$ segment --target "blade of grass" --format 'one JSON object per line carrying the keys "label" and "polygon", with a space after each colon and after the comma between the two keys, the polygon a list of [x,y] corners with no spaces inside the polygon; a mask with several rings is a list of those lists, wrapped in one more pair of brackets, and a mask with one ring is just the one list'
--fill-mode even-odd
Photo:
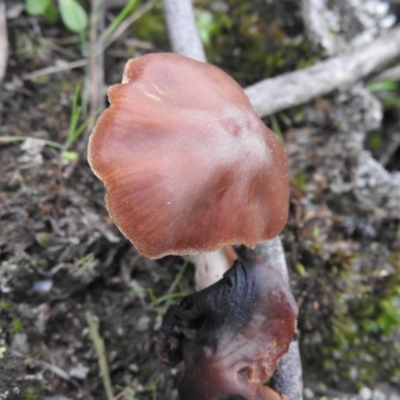
{"label": "blade of grass", "polygon": [[7,143],[11,142],[24,141],[28,139],[39,141],[44,143],[44,144],[55,148],[62,149],[63,147],[62,145],[56,142],[49,140],[40,138],[25,136],[0,136],[0,142]]}
{"label": "blade of grass", "polygon": [[105,41],[106,39],[110,37],[110,36],[133,9],[136,5],[137,4],[137,0],[130,0],[123,8],[116,17],[113,21],[107,28],[104,32],[101,37],[101,41]]}
{"label": "blade of grass", "polygon": [[167,294],[169,294],[173,293],[180,282],[185,271],[190,261],[190,256],[187,256],[179,271],[174,280],[169,288],[167,292]]}
{"label": "blade of grass", "polygon": [[[185,293],[183,292],[179,292],[165,295],[158,298],[155,297],[153,292],[149,293],[152,300],[152,305],[155,306],[173,299],[180,297],[184,297],[185,295]],[[150,288],[149,291],[151,290]]]}
{"label": "blade of grass", "polygon": [[85,314],[88,323],[90,335],[95,348],[97,354],[99,367],[103,381],[104,389],[105,387],[106,395],[108,400],[113,400],[114,397],[111,382],[107,360],[104,342],[100,335],[98,331],[98,327],[89,311],[88,310]]}
{"label": "blade of grass", "polygon": [[67,144],[70,145],[74,143],[74,142],[77,138],[76,131],[76,127],[80,116],[82,111],[82,107],[78,106],[79,95],[81,90],[81,85],[78,85],[75,90],[73,99],[72,106],[69,129],[67,137]]}
{"label": "blade of grass", "polygon": [[275,115],[271,115],[270,118],[273,132],[283,141],[283,137],[279,124]]}

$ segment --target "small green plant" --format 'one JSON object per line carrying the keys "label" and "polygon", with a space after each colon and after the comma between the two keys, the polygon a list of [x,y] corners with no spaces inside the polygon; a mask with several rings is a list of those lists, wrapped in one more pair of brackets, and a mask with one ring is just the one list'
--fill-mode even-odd
{"label": "small green plant", "polygon": [[159,378],[160,377],[154,377],[147,385],[146,390],[150,392],[152,400],[157,400],[157,385]]}
{"label": "small green plant", "polygon": [[398,90],[398,82],[393,79],[385,79],[385,80],[374,82],[367,85],[367,89],[372,93],[377,93],[382,100],[383,107],[386,108],[396,107],[396,106],[400,105],[400,96]]}
{"label": "small green plant", "polygon": [[168,294],[160,297],[156,297],[154,294],[154,291],[150,288],[148,291],[153,306],[156,306],[171,300],[173,300],[177,298],[185,296],[185,294],[184,292],[180,292]]}
{"label": "small green plant", "polygon": [[212,13],[207,10],[196,9],[196,16],[197,26],[200,37],[202,41],[205,45],[209,45],[211,39],[212,31],[214,28],[214,17]]}
{"label": "small green plant", "polygon": [[275,115],[273,115],[270,117],[272,129],[273,131],[280,140],[283,141],[283,137],[281,129],[277,119]]}
{"label": "small green plant", "polygon": [[79,259],[78,262],[79,267],[83,268],[84,267],[89,263],[93,261],[94,259],[94,253],[88,253],[88,254]]}
{"label": "small green plant", "polygon": [[59,11],[57,9],[53,0],[25,0],[25,9],[28,14],[32,16],[41,16],[45,18],[50,22],[54,22],[57,18],[59,13],[64,24],[70,31],[82,35],[88,25],[88,16],[85,10],[77,0],[57,0]]}
{"label": "small green plant", "polygon": [[31,386],[27,388],[26,388],[23,393],[24,397],[25,400],[36,400],[40,399],[42,395],[41,390],[36,387]]}
{"label": "small green plant", "polygon": [[120,390],[120,393],[114,397],[114,400],[135,400],[137,399],[136,395],[136,391],[134,389],[127,387],[125,387],[125,388],[119,385],[117,385],[118,390]]}
{"label": "small green plant", "polygon": [[78,154],[74,151],[70,151],[69,148],[74,144],[84,131],[92,119],[90,115],[80,124],[78,126],[79,119],[81,116],[83,108],[79,103],[79,97],[81,90],[81,85],[78,85],[75,90],[72,105],[69,129],[64,149],[62,152],[62,157],[68,161],[74,161],[78,158]]}
{"label": "small green plant", "polygon": [[12,308],[12,303],[8,300],[4,300],[0,302],[0,314],[2,311],[6,312],[11,310]]}
{"label": "small green plant", "polygon": [[28,14],[32,16],[41,16],[50,22],[54,22],[57,18],[57,11],[52,1],[50,0],[25,0],[25,9]]}
{"label": "small green plant", "polygon": [[143,307],[146,306],[145,295],[145,289],[140,285],[138,281],[134,280],[131,280],[130,282],[130,286],[133,293],[140,301]]}
{"label": "small green plant", "polygon": [[307,176],[304,172],[300,171],[293,176],[292,180],[300,190],[303,190],[307,182]]}
{"label": "small green plant", "polygon": [[14,333],[19,333],[23,332],[24,328],[24,325],[21,319],[17,318],[14,318],[11,323],[11,328]]}
{"label": "small green plant", "polygon": [[138,0],[130,0],[122,9],[112,22],[106,29],[102,35],[101,39],[106,40],[117,28],[121,23],[133,10],[137,4]]}
{"label": "small green plant", "polygon": [[[65,160],[70,161],[74,161],[78,159],[78,153],[70,149],[83,133],[92,119],[91,115],[86,118],[82,123],[78,123],[82,114],[83,108],[80,104],[79,100],[81,89],[81,85],[78,85],[75,90],[73,98],[69,127],[67,137],[64,144],[45,139],[38,138],[34,138],[27,136],[0,136],[0,142],[4,142],[6,143],[20,141],[24,141],[28,139],[40,141],[47,145],[61,150],[61,157]],[[39,236],[36,238],[38,243],[44,246],[49,238],[44,236]]]}
{"label": "small green plant", "polygon": [[185,261],[182,265],[174,280],[170,286],[168,290],[166,295],[157,298],[154,294],[153,290],[150,288],[148,291],[153,307],[157,308],[160,304],[167,303],[177,298],[186,296],[183,291],[179,292],[175,292],[190,261],[190,257],[186,257]]}

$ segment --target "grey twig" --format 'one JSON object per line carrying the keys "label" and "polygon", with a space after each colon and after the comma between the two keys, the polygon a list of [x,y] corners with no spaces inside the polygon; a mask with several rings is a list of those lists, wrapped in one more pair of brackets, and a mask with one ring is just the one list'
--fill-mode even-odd
{"label": "grey twig", "polygon": [[336,89],[350,86],[368,75],[400,54],[400,28],[395,28],[388,33],[366,45],[354,48],[342,54],[317,63],[311,67],[280,75],[278,77],[266,79],[244,89],[255,111],[261,116],[266,116],[277,112],[309,101],[316,97],[324,95]]}
{"label": "grey twig", "polygon": [[6,70],[8,54],[8,39],[7,30],[6,11],[5,2],[2,0],[0,0],[0,56],[0,82],[3,80]]}
{"label": "grey twig", "polygon": [[[170,36],[172,47],[175,52],[200,60],[205,61],[206,59],[203,47],[200,40],[195,22],[192,3],[190,0],[163,0],[165,16]],[[295,341],[290,348],[289,352],[283,358],[279,367],[274,376],[275,387],[281,394],[285,394],[292,400],[302,400],[302,372],[298,345]],[[277,237],[273,239],[256,246],[255,253],[270,265],[278,269],[288,283],[288,273],[282,245],[280,238]]]}
{"label": "grey twig", "polygon": [[326,20],[326,16],[325,12],[326,4],[326,0],[301,0],[301,6],[305,28],[308,33],[308,36],[315,45],[321,44],[327,53],[327,54],[332,55],[336,53],[338,48],[336,36],[331,30],[329,25]]}
{"label": "grey twig", "polygon": [[370,82],[377,82],[389,79],[390,80],[399,80],[400,78],[400,66],[396,64],[396,66],[389,68],[373,78]]}
{"label": "grey twig", "polygon": [[[91,0],[91,6],[90,25],[89,34],[90,44],[88,60],[89,58],[89,66],[85,81],[85,95],[89,102],[90,106],[89,115],[95,116],[98,111],[102,111],[104,108],[104,98],[103,94],[104,82],[104,52],[98,52],[96,48],[100,38],[104,31],[104,22],[105,8],[103,0]],[[94,123],[94,116],[90,125],[86,131],[90,131]]]}
{"label": "grey twig", "polygon": [[206,61],[206,57],[203,46],[200,39],[197,28],[192,3],[190,0],[163,0],[164,13],[172,48],[174,52],[189,57],[202,61]]}
{"label": "grey twig", "polygon": [[[297,400],[302,399],[303,384],[302,375],[302,369],[298,341],[293,341],[288,352],[282,359],[278,368],[274,374],[273,379],[273,385],[276,391],[292,400]],[[280,237],[275,238],[261,243],[256,246],[254,250],[250,249],[246,249],[245,257],[252,258],[260,258],[269,265],[276,268],[281,274],[289,286],[289,277],[283,247]]]}

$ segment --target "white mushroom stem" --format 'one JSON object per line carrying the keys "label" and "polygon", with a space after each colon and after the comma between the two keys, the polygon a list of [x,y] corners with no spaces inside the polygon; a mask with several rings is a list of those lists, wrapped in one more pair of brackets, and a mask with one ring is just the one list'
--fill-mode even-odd
{"label": "white mushroom stem", "polygon": [[224,273],[230,268],[237,257],[237,255],[232,246],[225,246],[225,247],[212,252],[196,254],[191,256],[191,260],[195,266],[195,287],[197,291],[201,290],[211,285],[221,279]]}

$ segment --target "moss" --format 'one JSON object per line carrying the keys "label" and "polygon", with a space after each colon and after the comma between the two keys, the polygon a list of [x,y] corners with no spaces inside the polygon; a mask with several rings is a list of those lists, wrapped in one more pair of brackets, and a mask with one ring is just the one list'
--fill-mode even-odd
{"label": "moss", "polygon": [[24,331],[24,325],[21,319],[19,318],[14,318],[11,323],[11,330],[15,333],[20,333]]}
{"label": "moss", "polygon": [[261,79],[313,64],[316,53],[308,40],[303,36],[297,35],[302,28],[302,19],[300,18],[298,2],[290,2],[283,7],[279,4],[268,4],[262,0],[256,0],[249,2],[244,2],[240,0],[227,0],[223,9],[216,9],[212,1],[204,0],[198,5],[202,15],[206,12],[211,15],[212,21],[207,24],[207,39],[205,43],[208,60],[219,65],[243,85],[248,85]]}
{"label": "moss", "polygon": [[40,388],[32,386],[30,386],[24,390],[23,395],[25,400],[36,400],[41,398],[43,394],[43,392]]}
{"label": "moss", "polygon": [[162,6],[161,1],[157,1],[150,11],[141,16],[135,24],[133,28],[137,37],[141,40],[150,42],[158,47],[163,48],[168,47],[168,39],[166,33],[165,35],[166,29],[163,14],[163,10]]}
{"label": "moss", "polygon": [[[301,342],[304,365],[306,369],[326,384],[354,390],[379,381],[388,381],[395,384],[400,384],[400,344],[396,338],[400,333],[399,289],[400,285],[400,265],[398,253],[390,254],[386,261],[390,266],[389,272],[375,269],[375,265],[361,264],[357,254],[348,255],[343,249],[333,252],[328,259],[323,260],[323,243],[310,230],[309,243],[296,262],[305,266],[306,274],[301,274],[301,287],[304,298],[299,324],[302,335]],[[370,246],[371,253],[382,254],[383,250],[379,244],[375,243]]]}

